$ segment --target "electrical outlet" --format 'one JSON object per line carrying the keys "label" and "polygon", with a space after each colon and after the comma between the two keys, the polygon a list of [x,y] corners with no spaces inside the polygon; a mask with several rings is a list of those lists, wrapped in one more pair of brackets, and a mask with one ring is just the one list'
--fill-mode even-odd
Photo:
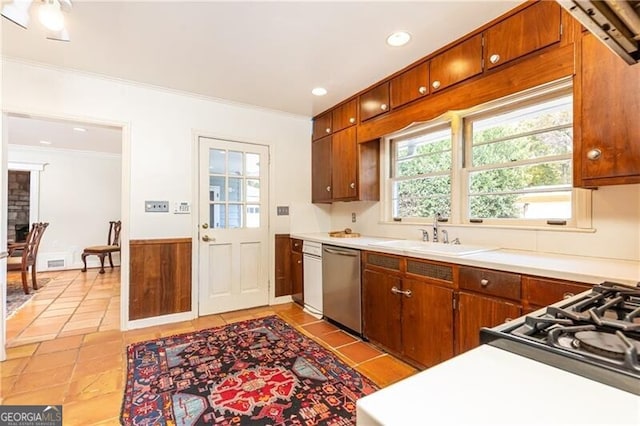
{"label": "electrical outlet", "polygon": [[354,212],[352,212],[352,219],[351,217],[352,223],[356,223],[356,213]]}
{"label": "electrical outlet", "polygon": [[280,216],[288,216],[289,214],[289,206],[277,206],[277,215]]}
{"label": "electrical outlet", "polygon": [[145,212],[169,212],[169,201],[145,201]]}

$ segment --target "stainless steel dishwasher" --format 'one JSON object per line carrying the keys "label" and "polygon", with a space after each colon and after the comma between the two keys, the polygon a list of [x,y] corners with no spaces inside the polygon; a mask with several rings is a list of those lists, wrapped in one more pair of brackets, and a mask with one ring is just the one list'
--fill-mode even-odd
{"label": "stainless steel dishwasher", "polygon": [[362,330],[361,317],[361,286],[360,251],[327,245],[323,245],[322,267],[323,295],[323,312],[324,316],[360,334]]}

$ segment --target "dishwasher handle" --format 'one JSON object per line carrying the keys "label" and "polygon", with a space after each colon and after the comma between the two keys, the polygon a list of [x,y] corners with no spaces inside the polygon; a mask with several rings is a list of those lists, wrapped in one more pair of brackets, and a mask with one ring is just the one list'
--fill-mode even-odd
{"label": "dishwasher handle", "polygon": [[326,246],[323,250],[328,253],[333,254],[352,257],[357,257],[358,253],[355,251],[347,251],[337,250],[332,248],[328,248]]}

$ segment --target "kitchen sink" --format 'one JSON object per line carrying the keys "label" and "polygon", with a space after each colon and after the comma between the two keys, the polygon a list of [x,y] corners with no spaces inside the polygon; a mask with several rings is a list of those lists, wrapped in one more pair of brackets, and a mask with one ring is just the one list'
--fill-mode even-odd
{"label": "kitchen sink", "polygon": [[406,252],[438,254],[454,256],[463,256],[488,251],[498,250],[498,247],[463,244],[450,244],[427,242],[412,240],[393,240],[381,242],[370,243],[371,246],[384,247],[401,250]]}

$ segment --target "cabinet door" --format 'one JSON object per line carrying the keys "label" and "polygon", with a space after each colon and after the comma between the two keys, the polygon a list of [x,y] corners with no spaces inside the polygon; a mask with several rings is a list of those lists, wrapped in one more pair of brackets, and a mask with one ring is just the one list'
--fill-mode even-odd
{"label": "cabinet door", "polygon": [[401,353],[401,322],[400,318],[401,296],[392,292],[393,286],[400,290],[403,282],[398,276],[365,269],[362,277],[363,301],[363,334],[367,338],[386,347],[396,353]]}
{"label": "cabinet door", "polygon": [[595,36],[588,34],[583,37],[582,46],[581,119],[574,126],[581,126],[581,138],[580,149],[574,150],[574,163],[581,166],[580,172],[582,180],[592,180],[583,183],[596,185],[640,182],[640,121],[636,115],[640,109],[640,65],[629,66],[624,61],[608,50]]}
{"label": "cabinet door", "polygon": [[402,337],[403,351],[406,356],[425,367],[430,367],[453,357],[454,352],[453,329],[453,290],[441,287],[424,282],[404,278],[403,283],[403,291],[411,291],[411,296],[402,295]]}
{"label": "cabinet door", "polygon": [[337,132],[351,126],[356,124],[357,118],[357,98],[350,101],[337,107],[333,110],[332,115],[333,131]]}
{"label": "cabinet door", "polygon": [[336,133],[332,137],[332,192],[334,200],[356,199],[357,195],[357,152],[356,127],[351,127]]}
{"label": "cabinet door", "polygon": [[395,108],[429,94],[429,63],[425,62],[414,67],[404,72],[391,80],[390,85],[391,108]]}
{"label": "cabinet door", "polygon": [[331,185],[332,167],[331,163],[332,159],[331,151],[332,147],[332,136],[327,136],[312,143],[312,203],[324,203],[332,201],[332,190]]}
{"label": "cabinet door", "polygon": [[312,139],[316,140],[326,136],[332,133],[332,112],[330,111],[328,112],[316,117],[313,121],[313,128]]}
{"label": "cabinet door", "polygon": [[479,346],[480,342],[479,335],[481,327],[493,327],[503,323],[509,319],[513,319],[521,316],[521,306],[498,299],[490,298],[463,292],[459,292],[459,328],[457,337],[458,341],[458,354]]}
{"label": "cabinet door", "polygon": [[486,30],[485,57],[486,68],[491,69],[539,49],[560,41],[560,25],[561,7],[555,1],[539,1],[531,6],[500,22]]}
{"label": "cabinet door", "polygon": [[434,93],[438,91],[476,75],[482,73],[482,36],[479,34],[459,44],[432,58],[430,69],[430,80],[431,92]]}
{"label": "cabinet door", "polygon": [[360,95],[360,120],[363,121],[372,118],[388,111],[389,109],[389,82],[382,83],[384,84],[379,85]]}
{"label": "cabinet door", "polygon": [[292,292],[291,286],[290,261],[290,239],[288,234],[275,234],[275,296],[277,297],[291,294]]}
{"label": "cabinet door", "polygon": [[303,290],[303,256],[301,252],[291,251],[291,273],[292,295],[293,300],[299,304],[303,304],[304,299]]}

